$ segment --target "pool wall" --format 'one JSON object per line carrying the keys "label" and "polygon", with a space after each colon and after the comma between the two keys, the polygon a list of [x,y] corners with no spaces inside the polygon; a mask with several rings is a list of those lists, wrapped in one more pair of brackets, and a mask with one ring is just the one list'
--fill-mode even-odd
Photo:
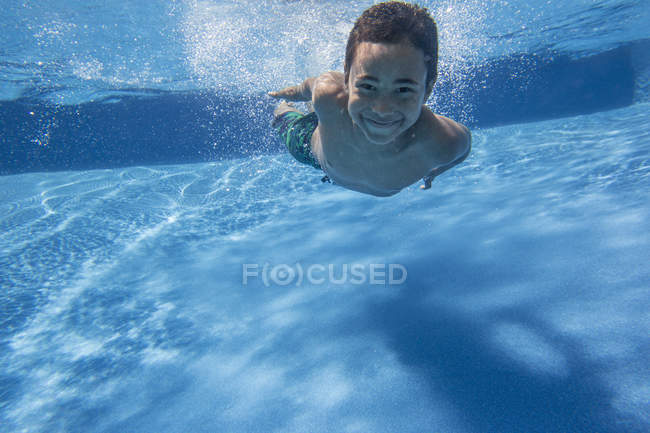
{"label": "pool wall", "polygon": [[[218,95],[208,92],[182,93],[151,92],[149,96],[125,96],[75,105],[55,105],[27,98],[0,102],[0,175],[37,171],[73,170],[141,165],[201,162],[281,151],[269,125],[274,101],[264,95]],[[443,80],[435,87],[433,102],[436,111],[465,123],[474,128],[526,122],[602,111],[647,101],[650,70],[650,40],[641,40],[592,56],[546,53],[515,55],[468,67],[463,82]]]}
{"label": "pool wall", "polygon": [[650,42],[645,40],[645,43],[637,43],[631,45],[631,55],[635,78],[634,101],[639,103],[646,102],[650,102]]}

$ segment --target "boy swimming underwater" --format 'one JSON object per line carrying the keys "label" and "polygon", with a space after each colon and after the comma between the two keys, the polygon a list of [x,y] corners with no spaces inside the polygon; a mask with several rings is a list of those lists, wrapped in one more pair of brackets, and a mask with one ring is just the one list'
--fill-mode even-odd
{"label": "boy swimming underwater", "polygon": [[437,28],[427,9],[401,2],[385,2],[373,6],[364,12],[354,25],[347,43],[343,74],[330,71],[317,77],[307,78],[302,84],[269,93],[272,97],[293,101],[311,101],[315,112],[304,115],[284,101],[276,108],[273,124],[295,159],[325,172],[324,181],[330,179],[345,188],[377,196],[392,196],[423,177],[423,189],[429,189],[433,178],[464,160],[471,150],[471,135],[466,127],[450,119],[435,114],[424,104],[430,95],[437,77]]}

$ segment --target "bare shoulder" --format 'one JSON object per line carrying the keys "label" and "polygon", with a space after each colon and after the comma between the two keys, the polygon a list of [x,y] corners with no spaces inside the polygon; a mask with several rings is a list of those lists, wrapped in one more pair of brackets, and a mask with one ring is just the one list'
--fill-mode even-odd
{"label": "bare shoulder", "polygon": [[435,161],[442,164],[452,162],[468,152],[471,146],[471,133],[467,127],[455,121],[444,116],[435,114],[427,107],[423,107],[423,112],[420,120],[423,144]]}
{"label": "bare shoulder", "polygon": [[329,71],[317,77],[314,83],[314,87],[312,93],[312,101],[315,110],[319,115],[319,117],[338,112],[341,108],[347,106],[347,93],[344,84],[344,77],[342,73],[334,71]]}
{"label": "bare shoulder", "polygon": [[324,73],[317,77],[315,85],[316,89],[320,89],[322,91],[335,91],[344,87],[344,77],[343,73],[336,71],[329,71]]}

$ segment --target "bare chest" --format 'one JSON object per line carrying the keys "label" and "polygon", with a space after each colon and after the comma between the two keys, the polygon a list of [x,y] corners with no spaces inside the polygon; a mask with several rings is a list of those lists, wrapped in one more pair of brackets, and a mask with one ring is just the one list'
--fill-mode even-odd
{"label": "bare chest", "polygon": [[427,174],[430,168],[417,142],[413,142],[399,150],[374,147],[359,141],[351,127],[344,125],[329,126],[320,124],[312,138],[312,148],[324,170],[332,180],[341,185],[357,191],[376,193],[394,193],[416,182]]}

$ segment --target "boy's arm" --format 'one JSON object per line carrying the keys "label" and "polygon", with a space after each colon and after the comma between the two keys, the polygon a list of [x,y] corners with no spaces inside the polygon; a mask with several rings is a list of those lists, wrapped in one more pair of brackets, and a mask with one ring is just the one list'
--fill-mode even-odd
{"label": "boy's arm", "polygon": [[447,148],[452,152],[451,160],[448,163],[438,166],[433,169],[423,178],[424,184],[419,187],[422,189],[429,189],[434,178],[438,176],[444,172],[461,163],[467,158],[471,151],[471,143],[472,139],[470,130],[463,125],[441,116],[434,115],[437,119],[442,119],[448,134],[451,141],[449,144],[451,149]]}
{"label": "boy's arm", "polygon": [[302,84],[285,88],[278,91],[268,92],[269,96],[280,99],[292,101],[311,101],[314,105],[314,109],[318,112],[327,110],[330,103],[338,104],[340,99],[344,98],[344,80],[342,72],[330,71],[324,73],[317,77],[311,77],[306,79]]}
{"label": "boy's arm", "polygon": [[315,77],[311,77],[304,80],[302,84],[294,86],[287,87],[278,91],[273,91],[268,93],[269,96],[279,99],[284,99],[290,101],[312,101],[312,92],[316,79]]}

